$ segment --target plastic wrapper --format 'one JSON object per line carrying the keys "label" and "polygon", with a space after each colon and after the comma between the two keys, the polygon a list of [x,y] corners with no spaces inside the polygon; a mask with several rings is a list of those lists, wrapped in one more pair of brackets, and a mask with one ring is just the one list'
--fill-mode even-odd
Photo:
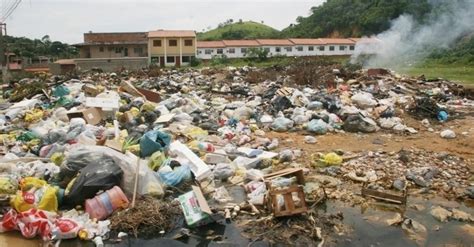
{"label": "plastic wrapper", "polygon": [[49,185],[43,180],[31,177],[23,178],[20,184],[20,189],[12,199],[10,203],[13,208],[19,212],[23,212],[33,208],[49,211],[57,211],[58,207],[58,203],[56,195],[57,189]]}
{"label": "plastic wrapper", "polygon": [[15,194],[18,188],[18,183],[16,179],[12,176],[7,174],[0,174],[0,194]]}
{"label": "plastic wrapper", "polygon": [[33,238],[37,236],[41,236],[43,240],[49,240],[51,236],[52,223],[56,215],[49,212],[43,210],[33,209],[20,213],[18,213],[12,209],[4,215],[4,216],[2,221],[0,225],[0,232],[6,232],[15,230],[19,230],[25,238]]}
{"label": "plastic wrapper", "polygon": [[163,152],[157,151],[151,155],[148,161],[148,167],[154,171],[156,171],[168,160],[166,156]]}
{"label": "plastic wrapper", "polygon": [[329,127],[327,123],[320,119],[313,119],[308,123],[307,130],[310,132],[317,134],[326,134],[327,132]]}
{"label": "plastic wrapper", "polygon": [[293,127],[294,123],[293,121],[287,118],[283,117],[277,117],[273,122],[271,126],[271,129],[278,132],[283,132]]}
{"label": "plastic wrapper", "polygon": [[216,188],[215,193],[214,191],[213,199],[220,203],[226,203],[232,201],[233,199],[230,195],[226,188],[223,186]]}
{"label": "plastic wrapper", "polygon": [[323,156],[320,161],[329,166],[337,166],[342,164],[343,160],[343,158],[337,154],[332,152],[324,155]]}
{"label": "plastic wrapper", "polygon": [[231,164],[225,163],[220,163],[216,165],[213,171],[215,179],[226,179],[234,175],[235,174],[235,170],[232,166]]}

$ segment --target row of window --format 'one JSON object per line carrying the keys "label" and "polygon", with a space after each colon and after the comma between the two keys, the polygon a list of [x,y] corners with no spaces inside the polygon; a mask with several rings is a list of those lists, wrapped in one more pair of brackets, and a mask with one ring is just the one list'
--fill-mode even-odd
{"label": "row of window", "polygon": [[[170,39],[169,41],[168,39],[168,46],[172,47],[176,47],[178,44],[178,40],[174,39]],[[162,45],[162,40],[153,40],[153,46],[156,47],[161,47]],[[193,40],[191,39],[188,39],[184,40],[184,46],[193,46]]]}
{"label": "row of window", "polygon": [[[166,59],[166,63],[175,63],[177,57],[173,56],[167,56]],[[182,56],[182,62],[185,63],[189,63],[191,60],[193,56]],[[159,58],[157,57],[153,57],[152,59],[152,63],[159,63]]]}
{"label": "row of window", "polygon": [[[208,55],[212,54],[214,50],[212,49],[205,49],[205,54]],[[227,51],[228,54],[234,54],[235,52],[235,48],[229,48]],[[295,49],[300,52],[303,52],[304,48],[303,46],[297,46]],[[284,47],[285,52],[292,52],[292,47]],[[216,50],[217,55],[218,54],[223,54],[224,50],[220,48]],[[342,51],[346,50],[348,46],[339,46],[339,50]],[[320,51],[325,51],[325,46],[320,46],[316,48]],[[241,52],[242,54],[246,54],[247,52],[247,48],[241,48]],[[329,51],[335,51],[336,46],[329,46]],[[314,51],[315,47],[313,46],[308,46],[308,51]],[[281,47],[275,47],[275,52],[279,53],[280,51],[281,53]],[[272,52],[270,48],[267,47],[263,49],[268,52]],[[353,51],[355,48],[355,46],[349,46],[349,50]],[[198,52],[201,53],[201,51]]]}
{"label": "row of window", "polygon": [[[121,53],[126,49],[128,52],[128,48],[120,47],[108,47],[108,51],[110,52]],[[135,47],[134,49],[134,53],[137,54],[142,54],[143,52],[143,48],[141,47]],[[99,46],[99,52],[105,52],[105,48],[101,46],[100,48]]]}

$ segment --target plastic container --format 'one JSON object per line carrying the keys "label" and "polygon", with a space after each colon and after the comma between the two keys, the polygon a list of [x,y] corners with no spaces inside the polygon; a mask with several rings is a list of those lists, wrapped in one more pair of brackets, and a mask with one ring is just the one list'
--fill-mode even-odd
{"label": "plastic container", "polygon": [[124,208],[128,207],[129,202],[127,198],[123,192],[118,186],[114,186],[113,188],[91,199],[86,200],[85,205],[85,210],[89,215],[91,219],[96,219],[101,220],[107,218],[111,214],[118,208]]}
{"label": "plastic container", "polygon": [[199,150],[201,151],[210,152],[214,152],[215,150],[215,148],[213,144],[205,142],[200,142],[198,145]]}

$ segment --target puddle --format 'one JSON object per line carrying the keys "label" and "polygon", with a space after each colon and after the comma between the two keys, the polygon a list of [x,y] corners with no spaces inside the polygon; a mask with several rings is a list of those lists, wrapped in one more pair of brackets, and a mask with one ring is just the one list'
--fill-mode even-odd
{"label": "puddle", "polygon": [[[388,226],[385,220],[393,218],[398,209],[389,204],[372,203],[366,208],[359,206],[351,207],[344,203],[337,201],[329,201],[317,208],[318,211],[333,214],[342,212],[344,216],[343,223],[351,229],[350,234],[339,236],[332,236],[325,246],[401,246],[405,247],[418,246],[404,231],[401,226]],[[427,230],[427,236],[423,246],[471,246],[474,241],[474,226],[468,223],[451,220],[445,223],[438,222],[429,212],[432,205],[440,205],[448,208],[455,207],[474,216],[474,209],[472,203],[460,203],[437,198],[427,200],[419,198],[409,197],[408,206],[404,212],[405,217],[413,219],[425,226]],[[105,246],[139,246],[143,247],[152,246],[168,246],[172,247],[187,246],[249,246],[250,241],[242,237],[236,225],[232,223],[226,223],[223,218],[214,223],[191,230],[191,236],[175,240],[171,239],[179,230],[179,228],[165,235],[165,238],[153,239],[127,239],[117,243],[105,243]],[[7,243],[7,246],[41,246],[41,241],[37,239],[29,240],[23,239],[18,231],[4,234],[0,234],[0,243]],[[62,241],[61,246],[96,246],[91,242],[76,240]],[[254,242],[250,246],[271,246],[266,242]],[[421,210],[414,209],[412,205],[421,205]],[[231,188],[232,194],[238,193]]]}

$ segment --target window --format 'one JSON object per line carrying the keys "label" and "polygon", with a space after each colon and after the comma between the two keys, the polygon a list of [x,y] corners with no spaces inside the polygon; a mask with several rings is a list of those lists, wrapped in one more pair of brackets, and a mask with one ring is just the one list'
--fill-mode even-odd
{"label": "window", "polygon": [[308,49],[310,51],[314,51],[314,47],[313,46],[309,46]]}
{"label": "window", "polygon": [[281,52],[281,47],[276,47],[275,50],[277,52]]}
{"label": "window", "polygon": [[174,47],[177,46],[177,40],[169,40],[169,42],[168,42],[170,47]]}
{"label": "window", "polygon": [[109,47],[108,50],[110,52],[111,52],[115,49],[113,47]]}
{"label": "window", "polygon": [[348,48],[352,51],[356,50],[355,49],[355,45],[354,47],[353,45]]}
{"label": "window", "polygon": [[117,54],[122,52],[122,47],[116,47],[115,49],[115,53],[117,53]]}
{"label": "window", "polygon": [[223,49],[217,49],[217,54],[223,54]]}
{"label": "window", "polygon": [[336,50],[335,49],[335,47],[333,46],[329,46],[329,50],[332,51]]}
{"label": "window", "polygon": [[134,53],[137,54],[142,54],[143,52],[143,48],[141,47],[135,47],[134,49]]}
{"label": "window", "polygon": [[288,52],[292,52],[292,47],[285,47],[285,50]]}
{"label": "window", "polygon": [[210,55],[208,54],[212,54],[213,50],[211,49],[206,49],[205,52],[205,54]]}
{"label": "window", "polygon": [[175,63],[175,57],[173,56],[167,56],[166,61],[168,63]]}
{"label": "window", "polygon": [[241,48],[241,53],[245,54],[246,52],[247,54],[247,48]]}
{"label": "window", "polygon": [[184,45],[187,46],[193,46],[193,40],[184,40]]}
{"label": "window", "polygon": [[99,52],[104,52],[104,47],[99,47]]}
{"label": "window", "polygon": [[264,51],[269,53],[270,52],[270,48],[266,47],[265,49],[264,47]]}
{"label": "window", "polygon": [[230,54],[234,54],[235,52],[235,48],[229,48],[227,52]]}
{"label": "window", "polygon": [[182,58],[182,62],[185,63],[189,63],[191,59],[191,57],[189,56],[183,56]]}
{"label": "window", "polygon": [[300,52],[304,51],[303,50],[303,47],[302,46],[298,46],[297,48],[296,46],[296,50]]}
{"label": "window", "polygon": [[198,54],[202,54],[202,50],[198,50]]}
{"label": "window", "polygon": [[319,48],[319,51],[325,51],[325,46],[319,46],[318,50]]}
{"label": "window", "polygon": [[342,51],[344,51],[346,48],[346,46],[339,46],[339,50]]}
{"label": "window", "polygon": [[162,45],[161,40],[153,40],[153,46],[156,47],[161,47]]}

